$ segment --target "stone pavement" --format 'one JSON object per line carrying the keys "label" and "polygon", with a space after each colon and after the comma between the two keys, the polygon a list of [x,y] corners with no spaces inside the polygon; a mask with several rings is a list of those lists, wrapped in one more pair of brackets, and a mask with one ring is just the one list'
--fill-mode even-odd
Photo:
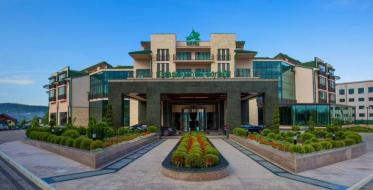
{"label": "stone pavement", "polygon": [[230,145],[225,142],[221,139],[210,139],[230,163],[230,176],[219,180],[207,182],[188,182],[171,179],[162,175],[160,171],[161,167],[161,163],[166,156],[178,140],[176,139],[169,139],[140,158],[116,173],[93,177],[51,184],[56,188],[61,190],[66,189],[92,190],[97,189],[158,189],[164,190],[171,189],[223,189],[287,189],[300,189],[305,190],[310,189],[322,189],[319,187],[310,185],[277,176],[267,170]]}
{"label": "stone pavement", "polygon": [[347,186],[351,186],[372,173],[373,173],[373,133],[361,133],[365,142],[367,143],[367,153],[357,158],[340,162],[330,165],[316,169],[302,172],[298,174],[301,175],[322,180],[327,181],[338,184]]}
{"label": "stone pavement", "polygon": [[25,130],[8,130],[6,131],[0,131],[0,144],[2,144],[8,142],[14,141],[21,140],[25,139]]}
{"label": "stone pavement", "polygon": [[86,171],[93,170],[93,169],[89,167],[59,155],[53,153],[45,150],[40,149],[30,145],[25,144],[20,141],[7,142],[9,143],[0,144],[0,150],[6,154],[18,163],[25,167],[28,170],[40,178],[45,177]]}

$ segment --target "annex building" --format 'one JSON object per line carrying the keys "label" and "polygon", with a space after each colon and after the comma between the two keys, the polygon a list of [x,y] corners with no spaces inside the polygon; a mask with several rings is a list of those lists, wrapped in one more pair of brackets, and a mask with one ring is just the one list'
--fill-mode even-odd
{"label": "annex building", "polygon": [[336,105],[335,80],[339,78],[334,73],[335,69],[329,64],[318,58],[308,62],[302,62],[281,53],[273,57],[258,57],[256,51],[246,50],[245,41],[238,41],[234,33],[211,33],[208,41],[201,41],[198,33],[193,30],[184,42],[177,40],[176,34],[152,34],[149,41],[141,41],[139,50],[128,53],[133,59],[133,66],[113,66],[105,62],[100,63],[79,71],[72,70],[68,67],[50,76],[50,84],[46,85],[49,95],[49,108],[50,118],[55,119],[59,125],[65,124],[69,117],[79,126],[86,126],[90,117],[100,120],[105,116],[107,105],[112,105],[114,125],[118,127],[142,123],[154,124],[163,127],[170,127],[180,130],[192,130],[198,127],[200,130],[221,131],[224,127],[233,128],[245,123],[269,126],[271,125],[273,110],[278,107],[280,111],[280,120],[282,125],[305,125],[310,118],[319,125],[327,125],[333,119],[339,119],[336,111],[348,116],[343,122],[354,122],[354,110],[348,105]]}

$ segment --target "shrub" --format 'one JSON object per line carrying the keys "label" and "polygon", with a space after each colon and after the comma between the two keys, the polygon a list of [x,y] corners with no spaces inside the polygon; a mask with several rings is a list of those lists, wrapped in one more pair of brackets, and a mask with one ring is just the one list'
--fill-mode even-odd
{"label": "shrub", "polygon": [[269,129],[264,129],[261,133],[261,135],[266,136],[270,133],[273,132]]}
{"label": "shrub", "polygon": [[205,154],[212,154],[218,156],[219,155],[219,151],[217,149],[210,146],[205,149]]}
{"label": "shrub", "polygon": [[57,136],[55,139],[54,143],[57,144],[61,144],[61,142],[63,139],[63,137],[61,136]]}
{"label": "shrub", "polygon": [[293,151],[297,153],[301,153],[301,154],[305,153],[304,145],[303,147],[301,144],[298,144],[293,146]]}
{"label": "shrub", "polygon": [[155,126],[153,125],[151,125],[147,127],[147,131],[151,133],[156,133],[158,130],[159,129]]}
{"label": "shrub", "polygon": [[204,167],[207,167],[215,165],[219,163],[219,157],[217,155],[211,154],[207,154],[203,156],[203,163]]}
{"label": "shrub", "polygon": [[310,153],[315,151],[315,150],[312,145],[303,145],[303,146],[305,153]]}
{"label": "shrub", "polygon": [[304,144],[311,144],[312,142],[312,140],[310,139],[305,141],[304,140]]}
{"label": "shrub", "polygon": [[274,138],[276,140],[280,140],[284,138],[280,135],[280,134],[276,134]]}
{"label": "shrub", "polygon": [[197,168],[202,167],[203,160],[202,159],[200,154],[192,153],[186,156],[185,162],[185,166],[188,167]]}
{"label": "shrub", "polygon": [[49,135],[47,139],[48,142],[53,143],[54,143],[55,139],[57,136],[55,135]]}
{"label": "shrub", "polygon": [[69,137],[67,137],[66,141],[65,139],[65,144],[64,145],[71,147],[73,147],[74,143],[74,139],[73,139]]}
{"label": "shrub", "polygon": [[345,145],[347,146],[351,145],[356,144],[356,141],[354,139],[348,138],[344,140]]}
{"label": "shrub", "polygon": [[303,141],[310,140],[315,137],[313,134],[307,132],[303,134],[302,133],[301,137]]}
{"label": "shrub", "polygon": [[326,134],[326,131],[323,129],[315,129],[315,133],[316,137],[320,138],[324,138]]}
{"label": "shrub", "polygon": [[272,132],[267,135],[267,137],[271,139],[274,139],[276,135],[276,134]]}
{"label": "shrub", "polygon": [[314,149],[316,151],[320,151],[322,149],[322,145],[319,143],[313,142],[315,143],[311,143],[311,145]]}
{"label": "shrub", "polygon": [[290,131],[286,133],[286,136],[289,137],[294,137],[295,135],[295,133],[291,131]]}
{"label": "shrub", "polygon": [[84,139],[83,139],[80,145],[80,149],[90,150],[90,146],[92,141],[91,139],[86,138]]}
{"label": "shrub", "polygon": [[332,143],[328,141],[323,141],[319,144],[322,146],[322,149],[331,149],[332,147]]}
{"label": "shrub", "polygon": [[177,166],[183,166],[185,164],[185,160],[187,155],[186,151],[176,151],[172,153],[171,160],[172,163]]}
{"label": "shrub", "polygon": [[79,131],[78,131],[74,129],[69,129],[67,130],[62,133],[62,137],[63,136],[69,137],[74,139],[79,137],[80,135]]}
{"label": "shrub", "polygon": [[117,130],[118,135],[123,135],[129,133],[130,131],[128,127],[122,127]]}
{"label": "shrub", "polygon": [[328,132],[327,134],[326,132],[325,138],[333,138],[333,133]]}
{"label": "shrub", "polygon": [[87,131],[87,129],[83,127],[80,127],[76,128],[78,131],[80,135],[86,135]]}
{"label": "shrub", "polygon": [[294,139],[293,138],[295,137],[287,137],[286,141],[290,143],[294,143]]}
{"label": "shrub", "polygon": [[292,131],[300,131],[301,130],[299,126],[292,126]]}
{"label": "shrub", "polygon": [[332,141],[332,144],[333,148],[338,148],[346,146],[345,145],[344,141],[340,140],[335,140],[337,141]]}
{"label": "shrub", "polygon": [[360,143],[362,140],[362,138],[358,133],[354,132],[345,132],[345,134],[344,134],[346,139],[348,138],[353,139],[356,143]]}
{"label": "shrub", "polygon": [[108,138],[113,137],[115,133],[114,134],[114,130],[110,127],[104,127],[103,132],[104,130],[104,138]]}
{"label": "shrub", "polygon": [[66,140],[70,137],[66,137],[62,136],[61,137],[59,144],[64,145],[65,145]]}
{"label": "shrub", "polygon": [[247,131],[245,129],[241,128],[234,128],[233,130],[233,134],[239,136],[247,136]]}
{"label": "shrub", "polygon": [[103,148],[103,142],[100,140],[94,140],[96,141],[92,141],[90,145],[90,150],[94,150],[99,148]]}
{"label": "shrub", "polygon": [[76,140],[75,138],[74,147],[76,148],[80,148],[80,145],[83,140],[88,139],[86,137],[82,136],[78,137]]}

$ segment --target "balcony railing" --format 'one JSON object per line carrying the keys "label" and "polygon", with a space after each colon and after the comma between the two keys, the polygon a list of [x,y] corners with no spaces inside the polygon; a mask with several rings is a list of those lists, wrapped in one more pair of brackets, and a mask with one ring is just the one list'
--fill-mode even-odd
{"label": "balcony railing", "polygon": [[49,97],[49,102],[54,101],[56,101],[56,97],[55,96],[53,97]]}
{"label": "balcony railing", "polygon": [[61,94],[63,95],[58,95],[58,99],[61,100],[67,99],[66,98],[66,94]]}
{"label": "balcony railing", "polygon": [[169,61],[170,57],[169,59],[169,54],[157,54],[156,56],[156,60],[159,61]]}
{"label": "balcony railing", "polygon": [[178,56],[174,54],[173,56],[173,60],[176,61],[212,61],[214,59],[214,55],[212,54],[207,56],[205,55],[201,55],[197,56],[197,54],[194,58],[191,56]]}
{"label": "balcony railing", "polygon": [[229,61],[230,59],[230,54],[218,54],[217,57],[218,61]]}

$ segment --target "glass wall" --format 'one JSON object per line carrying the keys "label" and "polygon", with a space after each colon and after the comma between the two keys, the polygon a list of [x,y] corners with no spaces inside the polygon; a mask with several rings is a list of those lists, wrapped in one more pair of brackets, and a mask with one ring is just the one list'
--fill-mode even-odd
{"label": "glass wall", "polygon": [[344,124],[350,124],[355,122],[355,107],[351,106],[337,105],[331,105],[330,112],[331,110],[331,115],[332,119],[333,119]]}
{"label": "glass wall", "polygon": [[330,120],[329,111],[330,109],[328,104],[294,104],[296,105],[292,105],[292,111],[291,109],[292,115],[292,125],[307,125],[307,123],[310,119],[312,116],[312,119],[317,125],[322,126],[328,125]]}
{"label": "glass wall", "polygon": [[294,102],[295,100],[295,76],[293,68],[293,66],[281,61],[254,61],[253,64],[253,73],[254,77],[258,77],[266,79],[276,79],[279,81],[278,84],[278,94],[280,102]]}
{"label": "glass wall", "polygon": [[[91,101],[89,104],[89,117],[91,118],[95,118],[97,122],[102,122],[105,117],[107,113],[108,100],[100,100],[98,101]],[[123,100],[122,108],[123,118],[122,116],[123,122],[123,126],[129,126],[130,122],[130,101],[128,100]]]}
{"label": "glass wall", "polygon": [[126,79],[132,77],[133,73],[132,71],[103,71],[97,73],[90,76],[90,99],[99,98],[104,98],[108,96],[108,82],[109,80],[120,79]]}

